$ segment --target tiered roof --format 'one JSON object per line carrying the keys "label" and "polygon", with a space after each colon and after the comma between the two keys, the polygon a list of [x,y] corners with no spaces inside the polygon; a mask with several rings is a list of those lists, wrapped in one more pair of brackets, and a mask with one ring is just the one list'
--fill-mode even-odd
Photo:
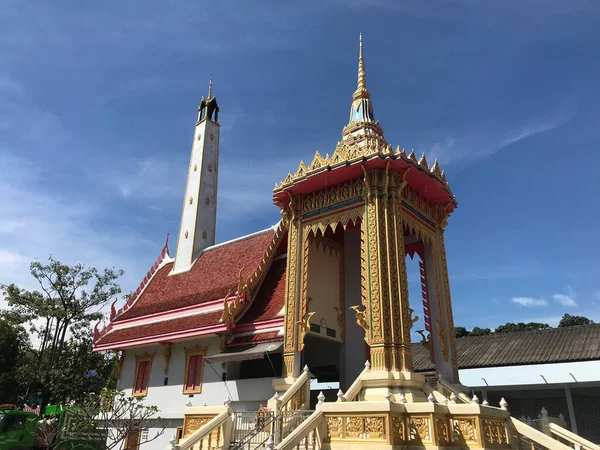
{"label": "tiered roof", "polygon": [[276,227],[208,248],[199,257],[188,272],[171,275],[173,262],[164,249],[160,258],[142,284],[137,294],[119,312],[113,311],[109,325],[102,331],[96,330],[94,343],[96,350],[114,350],[153,343],[171,342],[175,340],[210,334],[236,335],[280,328],[284,325],[282,313],[285,289],[285,245],[286,231],[282,223]]}

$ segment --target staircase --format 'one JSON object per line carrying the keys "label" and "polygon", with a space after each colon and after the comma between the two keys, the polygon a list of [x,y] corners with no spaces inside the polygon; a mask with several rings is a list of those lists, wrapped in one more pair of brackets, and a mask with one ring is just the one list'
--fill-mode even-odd
{"label": "staircase", "polygon": [[[172,441],[171,450],[328,450],[334,447],[362,447],[366,444],[391,449],[397,447],[535,450],[600,450],[600,446],[586,440],[564,428],[565,423],[547,417],[542,410],[540,421],[529,423],[510,417],[507,404],[503,398],[498,408],[482,403],[475,397],[469,398],[460,387],[440,380],[435,390],[413,373],[396,373],[391,385],[394,393],[382,386],[380,373],[372,373],[367,363],[365,369],[344,395],[340,390],[337,402],[326,402],[322,392],[314,411],[309,410],[310,374],[307,368],[282,395],[276,394],[269,402],[269,407],[250,412],[234,411],[228,406],[178,444]],[[376,398],[381,391],[388,393]]]}

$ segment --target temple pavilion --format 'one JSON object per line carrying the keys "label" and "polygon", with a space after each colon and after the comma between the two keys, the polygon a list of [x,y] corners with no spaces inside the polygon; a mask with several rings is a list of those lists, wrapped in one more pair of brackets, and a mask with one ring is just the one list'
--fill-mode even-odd
{"label": "temple pavilion", "polygon": [[[430,165],[424,155],[419,158],[389,144],[377,119],[367,84],[361,36],[357,85],[352,97],[348,124],[342,129],[342,137],[327,157],[317,152],[309,165],[302,162],[273,189],[273,202],[280,210],[282,219],[271,228],[216,245],[215,240],[219,163],[219,106],[210,86],[198,109],[177,244],[172,257],[166,244],[153,266],[124,307],[112,307],[108,326],[94,331],[95,350],[118,352],[120,388],[159,407],[167,428],[164,438],[145,444],[143,432],[127,437],[126,447],[197,449],[210,448],[341,448],[369,445],[379,448],[405,447],[516,448],[525,440],[550,448],[569,448],[548,435],[510,417],[505,400],[492,407],[466,395],[458,377],[457,355],[444,236],[446,227],[457,202],[437,161]],[[436,373],[435,389],[414,367],[411,331],[420,314],[424,325],[421,345]],[[409,306],[406,255],[420,257],[421,307],[417,312]],[[339,382],[338,394],[311,393],[310,384],[312,380]]]}

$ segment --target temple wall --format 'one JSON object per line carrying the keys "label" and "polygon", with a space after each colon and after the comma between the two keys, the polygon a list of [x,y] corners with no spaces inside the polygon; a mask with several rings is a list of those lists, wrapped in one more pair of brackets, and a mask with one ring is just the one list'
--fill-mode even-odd
{"label": "temple wall", "polygon": [[[340,260],[341,256],[339,250],[334,250],[330,247],[324,248],[323,243],[318,244],[314,241],[310,243],[308,262],[308,279],[307,296],[313,300],[309,302],[308,312],[316,312],[313,317],[311,323],[321,325],[321,331],[320,336],[327,337],[327,332],[326,328],[334,329],[336,333],[335,338],[329,336],[329,338],[341,341],[342,330],[338,321],[338,312],[334,307],[340,308]],[[312,335],[317,333],[310,332]]]}
{"label": "temple wall", "polygon": [[224,370],[220,363],[211,363],[205,361],[203,372],[203,384],[201,393],[193,394],[184,394],[183,389],[185,366],[185,348],[191,348],[197,345],[208,346],[207,355],[219,353],[219,340],[214,339],[196,340],[173,344],[169,367],[167,384],[165,386],[164,362],[162,358],[162,347],[157,345],[127,350],[121,371],[118,387],[125,390],[126,395],[131,395],[135,375],[136,355],[155,352],[152,363],[148,391],[146,398],[147,405],[156,405],[161,411],[160,416],[167,419],[182,419],[184,407],[189,402],[196,406],[200,406],[205,403],[210,406],[221,406],[229,395],[231,399],[233,408],[243,410],[256,410],[261,403],[266,404],[266,400],[273,395],[273,391],[271,378],[262,378],[227,381],[223,382],[221,377]]}
{"label": "temple wall", "polygon": [[345,231],[344,239],[345,273],[345,344],[342,351],[340,361],[341,365],[340,376],[340,386],[344,391],[352,384],[359,374],[364,368],[364,364],[366,360],[365,351],[364,330],[358,326],[355,316],[352,311],[348,311],[350,306],[361,305],[361,269],[360,252],[361,238],[359,229],[349,229]]}

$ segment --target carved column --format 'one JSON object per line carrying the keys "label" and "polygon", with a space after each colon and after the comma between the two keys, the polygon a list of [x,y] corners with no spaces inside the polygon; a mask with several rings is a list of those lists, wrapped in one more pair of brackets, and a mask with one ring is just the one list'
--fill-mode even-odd
{"label": "carved column", "polygon": [[399,194],[402,187],[399,173],[385,169],[364,169],[367,192],[365,217],[362,226],[362,243],[361,247],[362,271],[362,291],[364,312],[357,312],[357,318],[365,330],[366,340],[370,347],[372,368],[376,370],[412,371],[412,359],[410,339],[410,331],[412,320],[408,305],[408,291],[404,247],[404,241]]}
{"label": "carved column", "polygon": [[[446,223],[444,219],[436,232],[434,243],[434,263],[436,274],[440,280],[439,284],[441,285],[438,294],[438,305],[440,309],[440,330],[438,330],[438,336],[443,340],[445,345],[444,358],[445,362],[450,365],[449,374],[445,376],[448,382],[459,383],[455,333],[448,272],[444,239],[444,227]],[[447,378],[450,373],[453,379]]]}
{"label": "carved column", "polygon": [[287,259],[286,282],[285,315],[282,375],[284,378],[293,377],[299,375],[300,363],[300,354],[297,349],[298,337],[298,312],[302,265],[300,260],[301,256],[301,241],[302,233],[301,224],[296,215],[295,202],[295,198],[290,198],[290,204],[283,214],[284,218],[288,225],[288,238]]}

